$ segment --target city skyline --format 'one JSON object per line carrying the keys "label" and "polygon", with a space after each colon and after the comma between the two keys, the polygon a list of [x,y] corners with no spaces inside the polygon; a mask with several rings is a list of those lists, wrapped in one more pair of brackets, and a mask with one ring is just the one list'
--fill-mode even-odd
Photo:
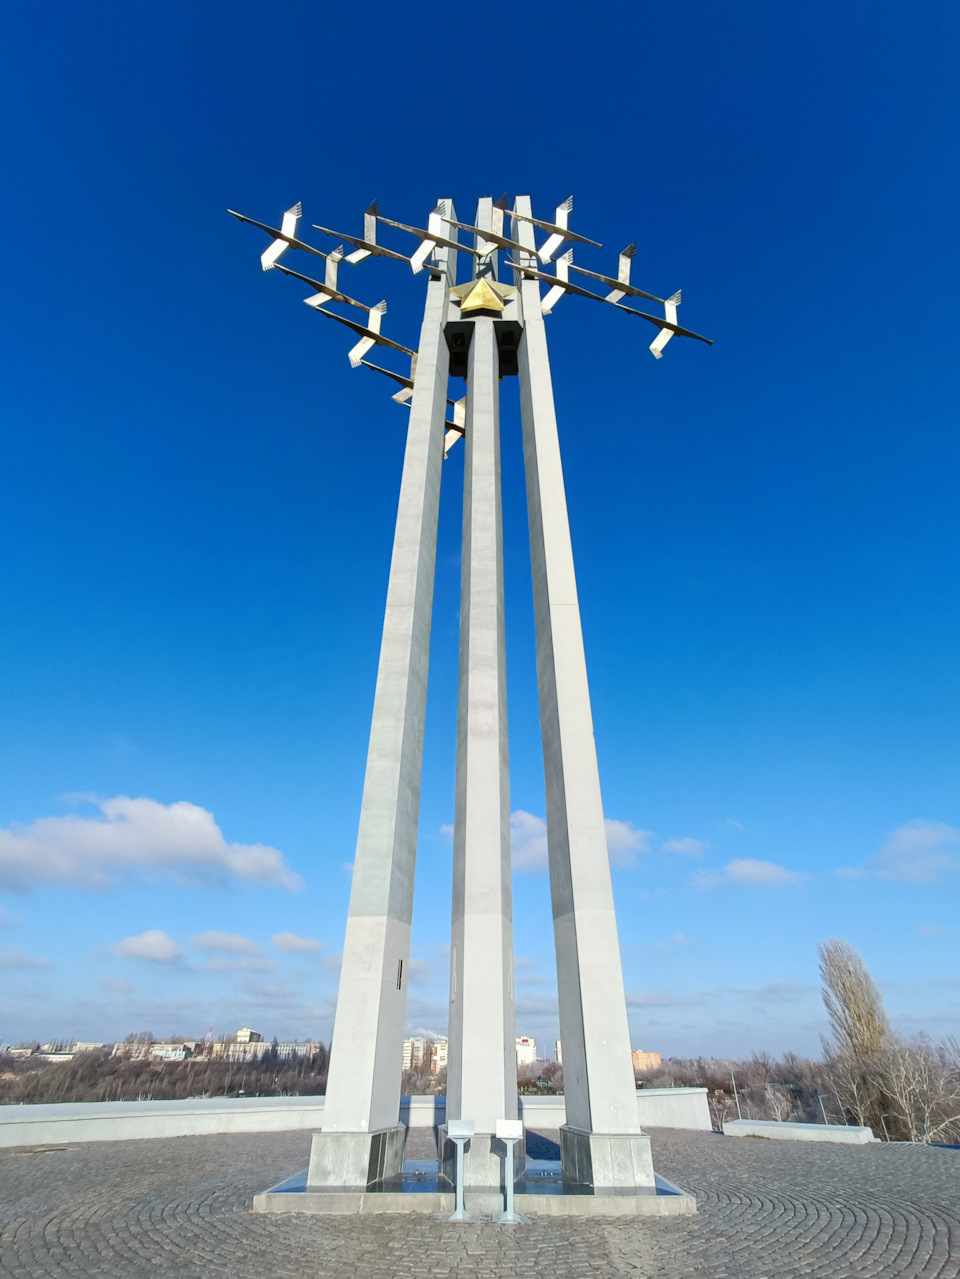
{"label": "city skyline", "polygon": [[[952,134],[946,6],[931,6],[920,34],[905,14],[861,6],[771,17],[759,3],[725,14],[622,14],[630,46],[645,52],[643,104],[625,81],[592,95],[581,82],[550,111],[525,87],[518,104],[542,133],[539,158],[519,135],[491,145],[478,111],[439,125],[438,144],[409,174],[406,122],[422,117],[426,92],[394,56],[412,37],[394,16],[362,53],[340,46],[329,71],[322,122],[305,50],[330,38],[315,14],[292,61],[202,14],[189,49],[166,17],[145,38],[118,5],[91,19],[57,7],[63,38],[52,48],[34,18],[14,16],[10,42],[23,52],[2,89],[18,127],[3,145],[16,196],[4,211],[11,243],[27,210],[37,240],[14,258],[5,332],[9,486],[0,519],[5,599],[0,764],[0,1034],[19,1041],[54,1025],[83,1039],[271,1019],[280,1037],[329,1039],[406,417],[280,280],[251,271],[252,233],[223,217],[228,202],[270,222],[294,201],[349,230],[375,195],[388,216],[409,220],[441,190],[471,207],[460,147],[480,154],[488,194],[528,189],[542,210],[575,193],[574,227],[607,241],[574,261],[609,273],[622,246],[637,238],[634,279],[664,296],[684,287],[684,307],[717,345],[649,358],[647,326],[618,315],[591,327],[567,297],[548,319],[633,1043],[666,1055],[816,1051],[822,1027],[815,942],[837,934],[859,947],[900,1029],[960,1032],[957,746],[957,408],[954,384],[957,180],[943,166]],[[558,1037],[545,863],[527,535],[522,513],[518,415],[504,394],[505,556],[518,1029],[547,1044]],[[459,560],[442,550],[458,540],[462,462],[453,451],[444,471],[408,1029],[446,1027]],[[390,333],[414,339],[423,290],[402,263],[340,267],[343,287],[390,300]],[[396,107],[392,122],[347,91],[372,75]],[[297,126],[268,135],[263,109],[287,96]],[[608,56],[611,30],[585,34],[582,55]],[[231,91],[255,59],[259,80],[242,102]],[[624,166],[610,121],[638,140]],[[675,104],[651,131],[651,102]]]}

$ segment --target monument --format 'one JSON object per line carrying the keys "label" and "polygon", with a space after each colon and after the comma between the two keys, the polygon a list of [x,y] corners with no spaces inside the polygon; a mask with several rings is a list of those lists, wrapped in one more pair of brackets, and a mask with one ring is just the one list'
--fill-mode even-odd
{"label": "monument", "polygon": [[[589,692],[544,318],[565,294],[587,297],[647,321],[658,329],[649,349],[657,359],[674,334],[708,341],[676,323],[680,292],[662,300],[630,283],[634,244],[620,253],[616,279],[573,264],[573,245],[602,246],[570,230],[571,198],[557,208],[553,222],[533,217],[530,197],[517,197],[510,210],[505,199],[480,199],[474,223],[460,222],[450,199],[439,200],[423,229],[382,217],[376,202],[365,211],[362,237],[315,228],[341,243],[327,253],[299,239],[300,204],[285,212],[280,229],[234,214],[271,234],[261,264],[299,279],[315,290],[304,302],[360,337],[348,354],[352,367],[366,366],[400,385],[393,399],[410,410],[322,1129],[313,1136],[307,1190],[376,1189],[401,1176],[405,1132],[399,1112],[440,484],[445,457],[462,437],[464,448],[463,536],[446,1119],[474,1124],[461,1171],[465,1186],[496,1189],[523,1178],[523,1141],[503,1144],[496,1125],[517,1119],[499,412],[500,382],[515,376],[519,382],[534,595],[539,702],[546,785],[548,854],[555,935],[566,1114],[560,1137],[563,1184],[582,1193],[651,1193],[656,1185],[649,1139],[640,1129]],[[339,269],[373,256],[402,261],[429,276],[419,342],[413,350],[381,332],[386,303],[362,303],[340,290]],[[289,249],[324,260],[323,282],[279,263]],[[409,357],[409,373],[393,371],[365,359],[376,344]],[[383,224],[420,240],[411,257],[378,242]],[[457,1145],[440,1129],[440,1179],[453,1184]],[[662,317],[625,305],[623,298],[657,301]],[[602,294],[570,281],[571,271],[608,286]],[[450,378],[466,379],[466,396],[454,402],[448,398]],[[470,278],[458,284],[459,257],[469,259]]]}

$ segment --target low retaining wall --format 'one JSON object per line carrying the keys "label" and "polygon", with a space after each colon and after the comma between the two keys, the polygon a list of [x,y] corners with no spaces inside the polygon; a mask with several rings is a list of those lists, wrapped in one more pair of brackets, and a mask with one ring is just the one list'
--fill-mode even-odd
{"label": "low retaining wall", "polygon": [[761,1120],[738,1119],[724,1122],[723,1131],[725,1136],[763,1138],[783,1140],[843,1143],[848,1144],[867,1144],[878,1140],[869,1127]]}
{"label": "low retaining wall", "polygon": [[[171,1101],[76,1103],[0,1106],[0,1147],[28,1146],[218,1134],[322,1129],[324,1097],[286,1097],[282,1098],[214,1098]],[[705,1088],[639,1089],[637,1096],[641,1126],[689,1128],[707,1130],[711,1128]],[[563,1097],[520,1097],[520,1117],[532,1129],[557,1129],[566,1121]],[[445,1122],[445,1097],[417,1096],[401,1098],[400,1121],[411,1128],[433,1128]]]}

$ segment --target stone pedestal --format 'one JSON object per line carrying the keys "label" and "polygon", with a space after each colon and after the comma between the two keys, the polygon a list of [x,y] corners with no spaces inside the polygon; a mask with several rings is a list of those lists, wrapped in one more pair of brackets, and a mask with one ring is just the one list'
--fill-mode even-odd
{"label": "stone pedestal", "polygon": [[[464,1186],[473,1190],[487,1189],[505,1191],[506,1164],[508,1150],[506,1143],[491,1134],[477,1133],[467,1143],[464,1153]],[[455,1187],[456,1144],[446,1136],[446,1125],[438,1128],[438,1149],[440,1185],[451,1188]],[[516,1143],[513,1149],[513,1185],[522,1185],[525,1173],[525,1143],[521,1140]]]}
{"label": "stone pedestal", "polygon": [[591,1187],[596,1191],[656,1189],[656,1181],[653,1168],[650,1139],[645,1133],[602,1134],[565,1125],[560,1128],[563,1177],[565,1185]]}
{"label": "stone pedestal", "polygon": [[401,1172],[406,1129],[402,1124],[368,1133],[358,1132],[319,1132],[314,1134],[307,1177],[307,1190],[330,1188],[347,1189],[366,1189],[390,1178],[398,1178]]}

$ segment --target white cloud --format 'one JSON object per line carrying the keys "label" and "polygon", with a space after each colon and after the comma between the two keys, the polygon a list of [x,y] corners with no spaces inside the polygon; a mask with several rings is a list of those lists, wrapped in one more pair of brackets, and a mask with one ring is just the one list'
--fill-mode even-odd
{"label": "white cloud", "polygon": [[439,970],[436,966],[421,958],[411,955],[408,962],[408,974],[409,984],[420,985],[427,983]]}
{"label": "white cloud", "polygon": [[626,993],[626,1002],[629,1007],[662,1007],[687,1005],[698,1001],[693,999],[667,995],[653,992]]}
{"label": "white cloud", "polygon": [[808,877],[768,861],[753,859],[737,859],[728,863],[725,869],[726,877],[732,882],[746,884],[772,886],[792,886],[804,882]]}
{"label": "white cloud", "polygon": [[649,851],[653,837],[653,831],[635,829],[631,823],[612,819],[605,819],[606,838],[610,862],[613,867],[626,868],[633,866],[636,861],[636,854]]}
{"label": "white cloud", "polygon": [[840,867],[837,872],[847,878],[875,878],[887,881],[919,884],[936,882],[949,872],[960,869],[960,856],[946,850],[960,844],[960,830],[945,823],[915,818],[895,830],[880,853],[866,858],[862,866],[857,868]]}
{"label": "white cloud", "polygon": [[0,947],[0,969],[44,969],[54,967],[50,960],[30,955],[22,950],[13,948]]}
{"label": "white cloud", "polygon": [[262,954],[262,948],[250,939],[240,935],[214,930],[195,935],[190,940],[190,945],[197,949],[238,954],[257,955]]}
{"label": "white cloud", "polygon": [[454,825],[451,823],[441,826],[440,831],[441,836],[446,839],[452,841],[454,836]]}
{"label": "white cloud", "polygon": [[799,983],[786,980],[774,980],[756,990],[756,996],[762,999],[787,1002],[795,1002],[810,994],[815,988],[807,984]]}
{"label": "white cloud", "polygon": [[689,944],[689,938],[682,933],[676,933],[666,942],[655,944],[654,949],[659,952],[669,951],[675,947]]}
{"label": "white cloud", "polygon": [[945,934],[946,930],[943,926],[937,925],[921,925],[918,930],[921,936],[937,936]]}
{"label": "white cloud", "polygon": [[710,842],[689,837],[682,837],[665,841],[662,845],[663,851],[691,857],[699,857],[701,853],[711,847]]}
{"label": "white cloud", "polygon": [[120,796],[97,801],[102,817],[69,816],[41,818],[28,825],[0,831],[0,887],[24,890],[37,883],[54,883],[95,890],[109,889],[118,876],[139,870],[188,882],[233,877],[271,886],[298,889],[302,880],[288,869],[281,852],[269,846],[228,843],[210,812],[185,800],[166,805],[151,799]]}
{"label": "white cloud", "polygon": [[118,978],[104,979],[100,982],[103,988],[113,993],[124,994],[132,993],[136,988],[133,982],[128,979]]}
{"label": "white cloud", "polygon": [[767,887],[786,887],[797,886],[806,882],[810,876],[791,871],[771,862],[755,859],[737,859],[728,863],[721,872],[703,871],[694,876],[692,882],[694,887],[703,890],[709,890],[729,883]]}
{"label": "white cloud", "polygon": [[298,953],[315,952],[320,949],[320,943],[317,939],[301,937],[292,932],[285,932],[272,935],[272,942],[275,948],[281,951],[289,953]]}
{"label": "white cloud", "polygon": [[728,829],[739,830],[744,829],[743,823],[731,817],[729,817],[725,819],[724,818],[721,824]]}
{"label": "white cloud", "polygon": [[515,870],[536,872],[548,870],[547,830],[545,820],[523,810],[516,810],[511,815],[511,847],[513,866]]}
{"label": "white cloud", "polygon": [[[547,825],[544,819],[523,810],[515,810],[511,815],[511,851],[514,870],[529,872],[542,872],[548,869]],[[611,865],[624,869],[635,864],[636,854],[649,850],[654,832],[636,829],[630,822],[606,819],[605,826],[607,844]]]}
{"label": "white cloud", "polygon": [[211,973],[242,972],[276,972],[276,965],[271,961],[261,958],[246,958],[230,959],[218,958],[209,961],[200,967],[199,971]]}
{"label": "white cloud", "polygon": [[6,907],[0,905],[0,927],[16,926],[22,923],[22,919],[12,915]]}
{"label": "white cloud", "polygon": [[179,945],[162,930],[152,928],[139,935],[126,938],[113,947],[113,954],[119,957],[133,958],[155,962],[172,962],[182,957],[183,952]]}

